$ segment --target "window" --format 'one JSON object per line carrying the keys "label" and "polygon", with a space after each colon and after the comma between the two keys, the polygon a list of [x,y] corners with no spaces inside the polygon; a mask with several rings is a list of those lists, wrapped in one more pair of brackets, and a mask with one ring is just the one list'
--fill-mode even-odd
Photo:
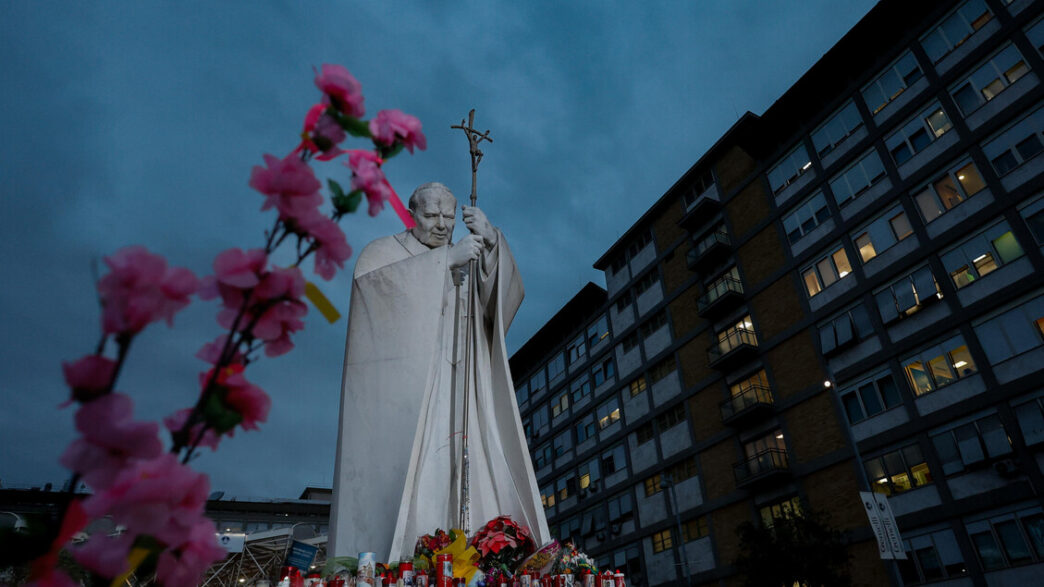
{"label": "window", "polygon": [[623,312],[631,302],[631,292],[628,291],[623,293],[617,300],[615,303],[617,313]]}
{"label": "window", "polygon": [[908,558],[896,560],[901,575],[905,584],[920,583],[944,578],[957,577],[967,574],[967,569],[952,530],[946,529],[928,534],[912,537],[903,541]]}
{"label": "window", "polygon": [[1025,33],[1030,42],[1038,51],[1040,53],[1044,54],[1044,19],[1038,21],[1026,30]]}
{"label": "window", "polygon": [[1007,311],[973,328],[991,364],[997,364],[1041,345],[1044,325],[1044,295]]}
{"label": "window", "polygon": [[569,391],[562,391],[552,403],[552,418],[557,417],[567,411],[570,403],[569,398]]}
{"label": "window", "polygon": [[1020,213],[1034,237],[1038,245],[1044,246],[1044,198],[1039,198],[1021,207]]}
{"label": "window", "polygon": [[653,553],[659,553],[669,549],[673,548],[673,542],[671,529],[668,529],[652,534]]}
{"label": "window", "polygon": [[531,377],[529,381],[530,395],[533,399],[537,397],[547,389],[545,372],[542,367],[538,372]]}
{"label": "window", "polygon": [[621,347],[624,354],[628,353],[635,349],[638,345],[638,337],[637,332],[633,332],[622,340]]}
{"label": "window", "polygon": [[665,311],[660,311],[655,315],[639,327],[639,333],[642,338],[646,338],[667,324],[667,317]]}
{"label": "window", "polygon": [[615,376],[615,364],[614,360],[611,356],[606,358],[592,370],[592,376],[595,388],[608,381],[612,381]]}
{"label": "window", "polygon": [[609,336],[609,328],[607,319],[603,314],[595,323],[588,327],[587,332],[587,344],[588,348],[593,348]]}
{"label": "window", "polygon": [[619,442],[611,448],[601,453],[601,466],[604,473],[609,475],[626,469],[626,449],[623,442]]}
{"label": "window", "polygon": [[938,138],[952,128],[952,124],[939,103],[935,102],[886,138],[886,147],[897,165],[901,165],[923,150]]}
{"label": "window", "polygon": [[709,190],[714,184],[714,179],[712,171],[708,170],[707,172],[697,177],[693,183],[691,190],[685,193],[682,197],[683,206],[688,210],[691,205],[703,194]]}
{"label": "window", "polygon": [[686,415],[684,404],[680,404],[655,417],[657,424],[661,433],[685,421]]}
{"label": "window", "polygon": [[781,430],[777,429],[744,444],[744,453],[747,458],[752,458],[770,451],[786,451],[784,437]]}
{"label": "window", "polygon": [[682,526],[682,534],[683,542],[686,543],[708,536],[708,530],[706,516],[701,516],[684,522]]}
{"label": "window", "polygon": [[921,39],[921,44],[933,63],[937,63],[952,51],[958,47],[974,33],[991,20],[993,15],[986,6],[983,0],[968,0],[948,16],[934,29]]}
{"label": "window", "polygon": [[955,382],[959,379],[975,374],[977,369],[963,338],[958,335],[942,343],[923,350],[916,355],[903,361],[904,371],[911,389],[917,397]]}
{"label": "window", "polygon": [[793,183],[802,175],[811,169],[812,165],[804,145],[799,144],[768,172],[768,179],[773,192],[777,194],[787,186]]}
{"label": "window", "polygon": [[966,117],[983,105],[997,96],[1029,71],[1029,67],[1015,46],[1009,43],[1008,45],[976,69],[964,80],[949,90],[951,95],[961,111]]}
{"label": "window", "polygon": [[644,480],[645,496],[649,497],[663,491],[661,474],[658,473]]}
{"label": "window", "polygon": [[585,343],[585,337],[581,334],[568,344],[566,351],[568,364],[572,365],[582,360],[586,354]]}
{"label": "window", "polygon": [[1010,454],[1012,447],[1007,433],[998,416],[994,414],[960,426],[946,432],[932,436],[932,441],[943,468],[944,474],[949,475],[961,472],[967,467]]}
{"label": "window", "polygon": [[813,265],[802,272],[802,277],[809,297],[813,297],[823,290],[851,273],[852,269],[843,246],[836,246],[832,252],[819,260]]}
{"label": "window", "polygon": [[590,413],[581,418],[575,426],[577,437],[577,443],[580,444],[589,439],[594,437],[596,428],[594,414]]}
{"label": "window", "polygon": [[540,488],[541,497],[542,503],[545,509],[555,506],[556,501],[556,494],[552,486],[550,484]]}
{"label": "window", "polygon": [[597,407],[596,413],[599,429],[604,429],[619,420],[621,415],[619,398],[615,395]]}
{"label": "window", "polygon": [[611,261],[611,271],[615,274],[619,272],[626,267],[628,259],[627,260],[626,254],[622,253]]}
{"label": "window", "polygon": [[573,447],[572,438],[572,430],[566,429],[554,437],[553,442],[553,453],[555,457],[560,457]]}
{"label": "window", "polygon": [[565,360],[563,352],[557,352],[549,361],[547,365],[547,376],[548,380],[554,382],[565,372]]}
{"label": "window", "polygon": [[592,393],[592,385],[589,377],[586,373],[576,378],[571,382],[570,387],[573,403],[577,403]]}
{"label": "window", "polygon": [[558,537],[561,542],[570,542],[574,544],[578,544],[581,537],[581,521],[579,516],[572,516],[560,523],[558,530]]}
{"label": "window", "polygon": [[1044,398],[1039,397],[1035,399],[1017,406],[1014,409],[1025,443],[1030,446],[1044,441]]}
{"label": "window", "polygon": [[577,494],[576,478],[571,474],[567,474],[556,481],[557,502],[561,502],[573,495]]}
{"label": "window", "polygon": [[900,95],[911,85],[923,76],[913,54],[908,49],[897,61],[883,71],[880,76],[862,90],[862,97],[871,112],[874,116]]}
{"label": "window", "polygon": [[647,386],[646,380],[644,376],[640,376],[630,382],[629,387],[631,397],[635,397],[646,390]]}
{"label": "window", "polygon": [[642,251],[646,246],[652,242],[652,235],[651,231],[646,230],[635,237],[627,249],[627,254],[629,258],[632,258]]}
{"label": "window", "polygon": [[578,479],[580,490],[588,489],[592,484],[596,484],[600,480],[599,459],[596,457],[581,465],[578,470]]}
{"label": "window", "polygon": [[896,206],[860,229],[852,233],[854,243],[863,262],[866,263],[898,242],[913,234],[910,222],[906,214],[900,206]]}
{"label": "window", "polygon": [[889,324],[899,319],[913,314],[921,309],[924,304],[941,298],[940,290],[929,266],[923,266],[912,273],[897,280],[881,291],[875,293],[875,302],[883,323]]}
{"label": "window", "polygon": [[850,100],[844,106],[812,133],[811,138],[814,146],[821,158],[832,151],[858,129],[862,128],[863,124],[854,101]]}
{"label": "window", "polygon": [[1038,108],[1036,111],[1016,122],[1009,128],[993,139],[983,145],[983,152],[990,161],[998,176],[1004,176],[1017,168],[1040,153],[1044,148],[1041,137],[1044,130],[1044,108]]}
{"label": "window", "polygon": [[872,149],[867,152],[857,161],[831,179],[829,183],[835,202],[840,206],[857,197],[885,176],[885,171],[880,158],[876,151]]}
{"label": "window", "polygon": [[550,464],[552,457],[552,446],[550,442],[546,442],[534,451],[533,464],[535,469],[540,469],[549,464]]}
{"label": "window", "polygon": [[600,505],[583,512],[582,519],[581,532],[585,537],[590,536],[598,532],[603,532],[606,527],[606,517],[604,508]]}
{"label": "window", "polygon": [[654,286],[658,284],[659,276],[656,270],[651,270],[639,279],[634,285],[634,291],[636,296],[640,296]]}
{"label": "window", "polygon": [[690,457],[668,468],[664,473],[670,477],[671,482],[678,484],[689,479],[697,476],[698,474],[695,457]]}
{"label": "window", "polygon": [[827,356],[845,348],[849,345],[873,335],[874,331],[866,306],[858,305],[842,313],[818,327],[821,351],[823,355]]}
{"label": "window", "polygon": [[824,193],[820,191],[792,210],[783,220],[784,227],[787,234],[789,243],[793,244],[797,242],[831,217]]}
{"label": "window", "polygon": [[548,425],[548,415],[546,406],[541,405],[532,412],[531,417],[533,430],[539,432],[540,430]]}
{"label": "window", "polygon": [[887,410],[902,404],[902,399],[892,376],[886,373],[858,384],[840,394],[847,418],[853,424],[875,416]]}
{"label": "window", "polygon": [[637,444],[640,445],[653,439],[655,434],[652,422],[648,422],[640,426],[635,431]]}
{"label": "window", "polygon": [[989,571],[1016,565],[1044,560],[1044,516],[1039,507],[1023,511],[967,523],[966,528],[984,571]]}
{"label": "window", "polygon": [[757,339],[750,316],[746,315],[737,322],[724,330],[716,333],[716,349],[718,354],[722,355],[731,351],[743,345],[757,346]]}
{"label": "window", "polygon": [[673,355],[671,355],[662,360],[652,367],[649,372],[649,378],[653,384],[658,382],[675,371],[676,369],[676,364]]}
{"label": "window", "polygon": [[912,444],[901,449],[890,452],[876,458],[866,461],[865,466],[872,488],[876,492],[890,495],[903,492],[932,483],[932,477],[919,445]]}
{"label": "window", "polygon": [[522,404],[528,401],[529,395],[529,387],[528,382],[524,382],[516,387],[516,399],[518,404]]}
{"label": "window", "polygon": [[965,161],[952,168],[945,176],[926,186],[913,197],[926,223],[931,222],[971,196],[977,193],[984,188],[985,184],[973,163]]}
{"label": "window", "polygon": [[942,263],[958,290],[965,287],[1002,266],[1022,256],[1023,251],[1006,221],[1002,221],[965,241],[952,250],[942,255]]}
{"label": "window", "polygon": [[635,577],[640,577],[644,576],[641,563],[640,548],[636,545],[632,545],[614,553],[612,568],[622,570],[626,576]]}
{"label": "window", "polygon": [[630,492],[624,492],[608,500],[609,522],[622,522],[628,520],[633,519],[633,501]]}
{"label": "window", "polygon": [[[752,375],[744,379],[732,384],[729,388],[731,397],[737,397],[743,395],[752,390],[767,392],[770,387],[764,369],[762,369]],[[771,396],[769,396],[767,401],[771,402]],[[759,393],[757,398],[761,399],[761,394]]]}
{"label": "window", "polygon": [[795,496],[790,498],[771,504],[759,508],[759,516],[764,526],[770,528],[774,525],[776,520],[785,519],[792,519],[801,515],[802,510],[799,496]]}

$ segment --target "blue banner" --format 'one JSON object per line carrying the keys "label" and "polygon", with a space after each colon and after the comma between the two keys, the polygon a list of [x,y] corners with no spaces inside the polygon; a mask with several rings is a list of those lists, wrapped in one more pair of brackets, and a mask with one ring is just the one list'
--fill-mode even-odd
{"label": "blue banner", "polygon": [[295,567],[303,571],[308,571],[316,555],[318,547],[294,540],[289,551],[285,565]]}

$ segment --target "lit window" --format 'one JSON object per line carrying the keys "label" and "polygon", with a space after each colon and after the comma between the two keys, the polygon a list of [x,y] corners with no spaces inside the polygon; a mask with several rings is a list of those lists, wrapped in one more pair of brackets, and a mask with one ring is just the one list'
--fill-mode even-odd
{"label": "lit window", "polygon": [[803,144],[799,144],[776,164],[768,173],[768,179],[773,192],[777,194],[789,185],[793,183],[801,176],[812,169],[811,161]]}
{"label": "lit window", "polygon": [[945,175],[927,185],[913,197],[921,213],[925,223],[930,223],[984,188],[985,183],[974,164],[966,160],[952,167]]}
{"label": "lit window", "polygon": [[702,516],[697,518],[689,520],[683,523],[682,528],[682,532],[683,542],[687,543],[708,536],[708,531],[706,517]]}
{"label": "lit window", "polygon": [[552,404],[552,418],[556,417],[564,413],[568,410],[570,403],[568,391],[563,391],[555,400]]}
{"label": "lit window", "polygon": [[593,485],[597,486],[597,483],[600,479],[599,460],[596,458],[582,464],[578,470],[578,481],[580,489],[587,489]]}
{"label": "lit window", "polygon": [[942,255],[942,262],[953,282],[958,289],[965,287],[1002,266],[1024,255],[1023,250],[1013,234],[1007,222],[1003,221],[964,241],[948,252]]}
{"label": "lit window", "polygon": [[653,550],[654,553],[660,553],[673,547],[672,534],[670,528],[659,532],[652,534]]}
{"label": "lit window", "polygon": [[588,348],[595,348],[601,341],[606,339],[609,335],[609,329],[607,317],[602,316],[593,324],[587,329],[587,344]]}
{"label": "lit window", "polygon": [[900,206],[896,206],[853,233],[853,240],[863,262],[866,263],[895,244],[913,233],[910,222]]}
{"label": "lit window", "polygon": [[955,382],[959,379],[975,374],[977,367],[962,336],[956,336],[946,341],[923,350],[903,361],[904,371],[911,389],[915,395],[920,396]]}
{"label": "lit window", "polygon": [[834,251],[820,259],[812,266],[805,269],[802,273],[802,277],[805,284],[807,293],[811,297],[816,295],[826,288],[850,274],[852,270],[845,251],[843,247],[837,247]]}
{"label": "lit window", "polygon": [[621,413],[619,397],[613,396],[597,408],[596,413],[598,420],[598,425],[601,430],[620,420]]}
{"label": "lit window", "polygon": [[873,115],[875,115],[886,107],[889,103],[900,95],[911,85],[923,76],[913,54],[908,49],[898,60],[888,67],[872,82],[862,90],[863,99]]}
{"label": "lit window", "polygon": [[552,485],[547,485],[540,488],[541,498],[542,503],[545,509],[552,507],[556,504],[556,494]]}
{"label": "lit window", "polygon": [[897,165],[901,165],[923,150],[933,142],[952,128],[952,124],[938,102],[931,105],[886,138],[886,147]]}
{"label": "lit window", "polygon": [[919,445],[912,444],[904,448],[887,453],[879,457],[866,461],[865,466],[873,491],[887,495],[903,492],[933,483],[932,477]]}
{"label": "lit window", "polygon": [[1008,87],[1029,72],[1029,68],[1022,56],[1014,45],[1009,43],[1008,45],[973,71],[970,75],[950,90],[951,95],[963,114],[967,116],[989,101],[995,98]]}
{"label": "lit window", "polygon": [[793,519],[801,515],[802,510],[799,497],[795,496],[788,499],[768,505],[759,508],[759,515],[764,526],[771,528],[774,524],[776,520],[787,519]]}
{"label": "lit window", "polygon": [[946,17],[937,27],[921,38],[921,44],[933,63],[937,63],[947,55],[962,44],[973,34],[992,19],[992,14],[986,6],[983,0],[968,0]]}
{"label": "lit window", "polygon": [[647,386],[646,380],[644,376],[640,376],[629,383],[630,394],[633,398],[646,390]]}
{"label": "lit window", "polygon": [[570,474],[559,478],[556,482],[556,491],[559,503],[564,500],[577,493],[576,478]]}
{"label": "lit window", "polygon": [[656,474],[644,480],[645,495],[648,497],[654,495],[662,490],[661,483],[662,479],[660,474]]}

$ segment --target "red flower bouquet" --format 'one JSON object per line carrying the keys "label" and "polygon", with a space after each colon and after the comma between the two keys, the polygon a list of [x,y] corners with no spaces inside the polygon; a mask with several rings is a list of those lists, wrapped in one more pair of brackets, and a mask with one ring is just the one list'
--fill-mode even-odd
{"label": "red flower bouquet", "polygon": [[435,552],[448,546],[456,539],[456,535],[454,531],[447,532],[441,529],[437,529],[433,534],[426,534],[418,538],[415,548],[414,557],[424,557],[429,560],[433,559]]}
{"label": "red flower bouquet", "polygon": [[470,544],[478,550],[480,557],[479,568],[488,573],[494,570],[498,570],[511,574],[521,561],[536,550],[536,545],[528,528],[515,522],[508,516],[499,516],[489,522],[475,533]]}

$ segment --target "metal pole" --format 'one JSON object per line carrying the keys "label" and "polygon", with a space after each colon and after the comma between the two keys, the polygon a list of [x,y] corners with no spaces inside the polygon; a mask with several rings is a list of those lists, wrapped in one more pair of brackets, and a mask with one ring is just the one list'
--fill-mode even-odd
{"label": "metal pole", "polygon": [[678,538],[676,544],[676,551],[681,559],[684,569],[686,584],[691,585],[691,579],[688,561],[684,548],[683,529],[680,514],[677,503],[675,486],[672,476],[668,474],[664,474],[661,479],[661,485],[665,485],[668,489],[672,508],[676,523]]}

